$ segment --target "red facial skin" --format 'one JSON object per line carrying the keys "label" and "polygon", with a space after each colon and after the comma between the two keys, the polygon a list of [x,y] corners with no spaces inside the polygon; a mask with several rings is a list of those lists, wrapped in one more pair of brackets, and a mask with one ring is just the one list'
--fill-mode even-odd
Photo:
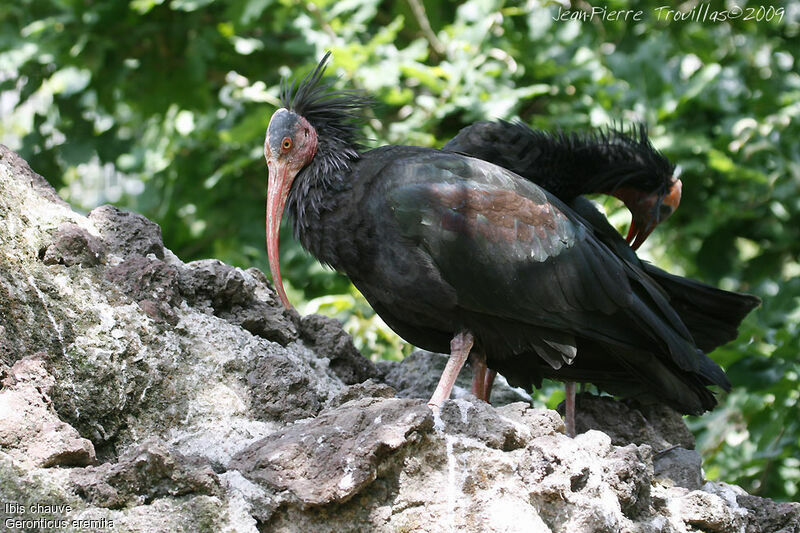
{"label": "red facial skin", "polygon": [[[293,182],[298,173],[313,159],[317,149],[317,132],[303,117],[298,116],[293,128],[282,131],[271,131],[279,114],[291,112],[281,107],[273,116],[268,127],[264,150],[269,173],[266,214],[266,240],[270,269],[275,287],[285,308],[292,309],[285,292],[280,271],[279,256],[279,229],[285,204]],[[278,142],[270,143],[271,132]],[[278,121],[282,127],[285,121]]]}
{"label": "red facial skin", "polygon": [[626,240],[633,250],[637,250],[659,223],[665,221],[678,207],[681,199],[682,185],[682,180],[675,178],[659,206],[659,198],[656,194],[644,195],[639,191],[626,187],[621,187],[612,194],[623,202],[632,214],[631,225]]}

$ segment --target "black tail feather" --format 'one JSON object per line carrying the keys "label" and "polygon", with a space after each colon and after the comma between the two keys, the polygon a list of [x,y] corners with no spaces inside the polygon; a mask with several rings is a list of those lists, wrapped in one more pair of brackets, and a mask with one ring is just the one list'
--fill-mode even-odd
{"label": "black tail feather", "polygon": [[722,345],[734,340],[738,335],[738,328],[749,312],[760,305],[761,301],[758,297],[744,293],[726,291],[689,278],[674,275],[650,264],[641,262],[645,272],[657,282],[669,295],[671,304],[689,330],[698,348],[707,353]]}
{"label": "black tail feather", "polygon": [[718,347],[735,339],[738,335],[738,329],[742,321],[752,310],[760,305],[761,301],[758,297],[744,293],[723,290],[693,279],[671,274],[649,263],[640,260],[624,240],[592,202],[583,197],[577,197],[571,205],[591,226],[599,238],[621,258],[630,264],[641,268],[666,294],[670,304],[690,333],[697,347],[708,354]]}

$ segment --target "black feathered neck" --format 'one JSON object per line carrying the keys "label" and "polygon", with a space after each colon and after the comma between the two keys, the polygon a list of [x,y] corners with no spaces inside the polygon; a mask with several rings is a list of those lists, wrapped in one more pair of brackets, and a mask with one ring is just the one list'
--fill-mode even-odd
{"label": "black feathered neck", "polygon": [[589,132],[557,133],[535,130],[520,122],[497,121],[476,123],[462,130],[455,138],[445,145],[444,150],[459,152],[498,164],[538,184],[563,200],[568,202],[580,195],[595,193],[612,193],[619,187],[625,185],[639,190],[646,194],[665,194],[671,185],[674,166],[651,145],[645,126],[637,125],[627,130],[613,127]]}
{"label": "black feathered neck", "polygon": [[[669,189],[675,168],[666,157],[654,148],[648,136],[646,127],[640,124],[634,125],[628,130],[614,127],[588,132],[563,132],[551,133],[533,130],[521,123],[514,123],[512,127],[518,135],[531,136],[532,140],[541,150],[542,159],[539,163],[547,175],[542,175],[543,186],[563,199],[591,193],[612,193],[621,186],[631,187],[648,194],[665,195]],[[554,189],[561,189],[561,195]]]}
{"label": "black feathered neck", "polygon": [[360,92],[334,89],[332,80],[326,80],[324,76],[331,53],[327,52],[315,69],[304,78],[295,89],[295,82],[282,81],[280,98],[283,107],[305,118],[316,131],[318,144],[316,153],[311,162],[298,173],[287,199],[287,211],[293,220],[295,236],[310,250],[312,246],[312,227],[322,212],[330,208],[330,202],[334,201],[331,192],[348,188],[347,175],[363,148],[361,130],[365,121],[364,114],[372,100]]}

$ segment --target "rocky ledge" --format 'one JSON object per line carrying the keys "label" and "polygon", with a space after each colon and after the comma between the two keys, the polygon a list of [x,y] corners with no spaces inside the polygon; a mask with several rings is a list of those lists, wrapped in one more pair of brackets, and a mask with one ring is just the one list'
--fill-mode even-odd
{"label": "rocky ledge", "polygon": [[241,270],[211,259],[185,264],[162,245],[160,227],[141,216],[104,205],[85,216],[76,213],[17,155],[0,145],[0,509],[4,531],[262,531],[299,532],[394,531],[657,532],[799,532],[800,505],[759,499],[732,485],[705,481],[693,440],[679,416],[666,410],[587,396],[580,398],[579,437],[567,439],[558,413],[532,407],[525,393],[499,386],[492,407],[462,392],[435,420],[425,405],[444,357],[419,351],[401,363],[373,364],[361,355],[335,320],[316,315],[303,317],[282,308],[265,276],[257,269]]}

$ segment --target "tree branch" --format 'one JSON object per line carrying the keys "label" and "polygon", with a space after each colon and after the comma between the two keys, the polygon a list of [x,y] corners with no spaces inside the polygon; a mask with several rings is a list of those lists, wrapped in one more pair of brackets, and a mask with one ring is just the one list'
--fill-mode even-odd
{"label": "tree branch", "polygon": [[444,44],[441,42],[433,31],[421,0],[408,0],[409,5],[425,37],[436,54],[442,57],[445,55],[446,50]]}

